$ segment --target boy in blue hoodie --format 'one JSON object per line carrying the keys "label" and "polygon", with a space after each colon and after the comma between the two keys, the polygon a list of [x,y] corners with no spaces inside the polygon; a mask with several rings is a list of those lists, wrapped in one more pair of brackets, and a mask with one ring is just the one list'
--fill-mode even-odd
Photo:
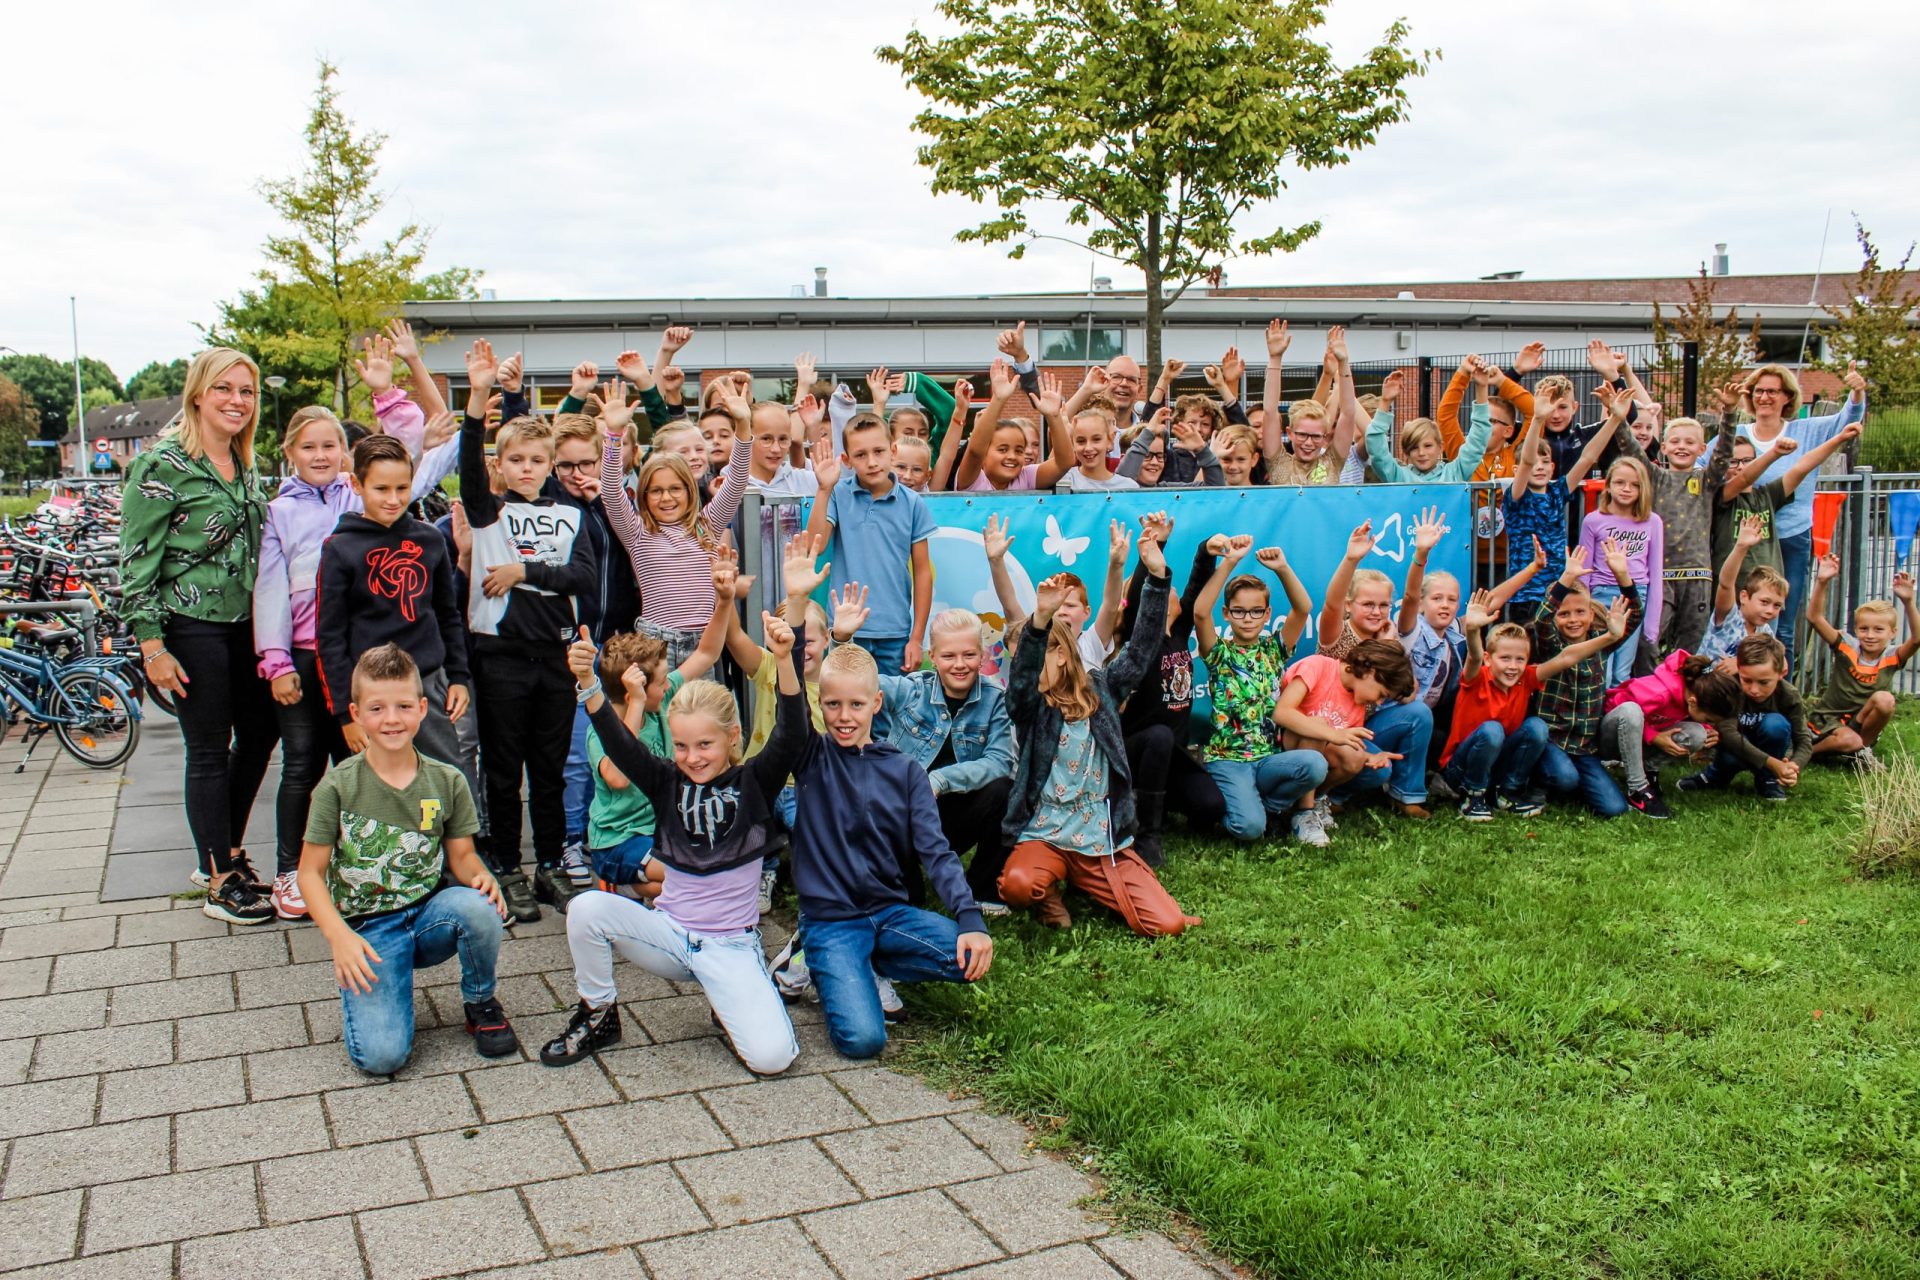
{"label": "boy in blue hoodie", "polygon": [[[988,972],[994,948],[957,856],[943,833],[935,797],[925,769],[890,743],[873,740],[873,720],[881,704],[877,664],[864,649],[847,645],[827,653],[820,670],[820,706],[827,733],[812,733],[795,773],[797,804],[792,839],[792,873],[801,911],[801,938],[834,1048],[849,1058],[873,1058],[886,1044],[886,1025],[874,976],[906,981],[976,981]],[[909,905],[900,849],[912,850],[954,919]]]}

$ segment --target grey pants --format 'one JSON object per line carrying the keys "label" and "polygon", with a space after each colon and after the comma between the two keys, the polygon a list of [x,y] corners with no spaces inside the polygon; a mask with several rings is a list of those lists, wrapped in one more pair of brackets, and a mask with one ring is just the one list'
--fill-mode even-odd
{"label": "grey pants", "polygon": [[478,769],[478,740],[477,717],[470,701],[468,709],[458,723],[451,721],[445,709],[449,684],[444,668],[422,673],[422,683],[428,710],[416,737],[416,746],[423,754],[456,767],[466,779],[475,802],[483,833],[487,830],[484,791]]}
{"label": "grey pants", "polygon": [[[1619,760],[1624,767],[1627,789],[1630,793],[1644,790],[1649,784],[1645,763],[1645,718],[1643,709],[1637,704],[1626,701],[1604,716],[1600,724],[1601,758]],[[1691,754],[1703,751],[1707,744],[1706,727],[1694,721],[1683,721],[1671,730],[1674,740]]]}

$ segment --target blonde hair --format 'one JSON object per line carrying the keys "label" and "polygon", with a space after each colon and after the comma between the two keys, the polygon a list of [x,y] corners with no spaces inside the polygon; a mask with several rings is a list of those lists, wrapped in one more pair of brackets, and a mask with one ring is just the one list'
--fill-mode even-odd
{"label": "blonde hair", "polygon": [[[1651,514],[1653,501],[1650,475],[1646,466],[1636,458],[1620,457],[1608,468],[1598,504],[1599,511],[1606,514],[1621,515],[1636,521],[1646,521]],[[1632,469],[1640,485],[1638,497],[1631,512],[1616,511],[1611,495],[1611,482],[1616,472],[1624,467]]]}
{"label": "blonde hair", "polygon": [[1447,584],[1452,586],[1457,595],[1460,590],[1460,584],[1456,576],[1449,572],[1442,570],[1425,573],[1422,585],[1422,599],[1428,591],[1436,585]]}
{"label": "blonde hair", "polygon": [[926,455],[926,460],[929,464],[932,459],[931,448],[926,438],[915,436],[901,436],[893,442],[893,449],[897,456],[905,449],[913,448]]}
{"label": "blonde hair", "polygon": [[1429,439],[1437,444],[1441,443],[1441,435],[1438,425],[1432,418],[1414,418],[1402,427],[1400,433],[1400,444],[1403,454],[1409,454],[1417,444]]}
{"label": "blonde hair", "polygon": [[1347,590],[1346,599],[1350,602],[1355,599],[1362,588],[1377,585],[1387,586],[1391,597],[1393,582],[1385,573],[1375,569],[1361,568],[1354,571]]}
{"label": "blonde hair", "polygon": [[928,638],[951,633],[970,633],[983,647],[988,643],[989,633],[985,623],[975,611],[957,607],[945,610],[933,618],[929,626]]}
{"label": "blonde hair", "polygon": [[1318,400],[1307,398],[1291,402],[1288,407],[1287,418],[1289,425],[1304,419],[1315,419],[1325,422],[1327,414],[1325,408]]}
{"label": "blonde hair", "polygon": [[661,428],[654,432],[649,457],[665,452],[678,453],[673,443],[687,436],[691,436],[692,441],[697,441],[704,459],[706,450],[706,443],[704,436],[696,425],[683,419],[671,425]]}
{"label": "blonde hair", "polygon": [[1241,423],[1232,423],[1218,430],[1212,440],[1212,448],[1217,457],[1236,444],[1243,445],[1254,460],[1259,460],[1260,450],[1258,437],[1251,427]]}
{"label": "blonde hair", "polygon": [[1676,417],[1665,422],[1662,431],[1663,439],[1677,428],[1689,427],[1699,431],[1703,441],[1707,439],[1708,433],[1702,423],[1692,417]]}
{"label": "blonde hair", "polygon": [[1526,629],[1516,622],[1503,622],[1493,627],[1486,637],[1485,646],[1489,653],[1494,646],[1503,641],[1515,640],[1530,648],[1531,642]]}
{"label": "blonde hair", "polygon": [[675,524],[698,537],[705,536],[704,519],[697,504],[698,488],[691,469],[682,455],[672,450],[656,446],[639,468],[637,483],[638,494],[637,505],[642,522],[649,533],[659,534],[662,528],[660,521],[653,515],[648,495],[652,480],[661,472],[668,472],[686,489],[687,509]]}
{"label": "blonde hair", "polygon": [[1854,618],[1857,619],[1864,614],[1882,618],[1890,624],[1897,624],[1898,612],[1893,601],[1886,599],[1870,599],[1859,604],[1854,611]]}
{"label": "blonde hair", "polygon": [[344,446],[346,442],[346,430],[331,410],[319,405],[310,405],[297,410],[288,420],[282,436],[281,449],[283,455],[291,450],[307,428],[316,424],[328,424],[339,432]]}
{"label": "blonde hair", "polygon": [[515,444],[545,444],[550,456],[556,444],[553,428],[543,419],[532,416],[521,416],[509,420],[500,427],[495,437],[494,450],[496,456]]}
{"label": "blonde hair", "polygon": [[205,395],[219,378],[236,365],[244,365],[252,375],[256,392],[250,419],[233,441],[233,452],[240,465],[250,468],[253,464],[255,435],[259,424],[260,390],[261,381],[258,366],[251,357],[233,348],[215,347],[195,355],[187,371],[182,393],[182,407],[168,430],[190,457],[200,458],[207,455],[197,401]]}
{"label": "blonde hair", "polygon": [[1099,707],[1098,697],[1078,652],[1078,632],[1067,622],[1056,619],[1049,629],[1046,643],[1049,654],[1057,644],[1066,658],[1057,675],[1051,675],[1044,664],[1039,674],[1038,687],[1046,702],[1071,722],[1090,718]]}
{"label": "blonde hair", "polygon": [[1790,591],[1790,582],[1781,572],[1770,565],[1761,564],[1754,566],[1745,576],[1740,586],[1741,591],[1747,593],[1756,592],[1763,588],[1772,588],[1775,592],[1784,596]]}
{"label": "blonde hair", "polygon": [[595,419],[587,414],[567,413],[556,414],[552,420],[552,437],[555,450],[563,443],[572,440],[577,440],[598,444],[599,428]]}
{"label": "blonde hair", "polygon": [[728,754],[729,764],[740,764],[744,757],[738,708],[732,693],[724,686],[714,681],[702,679],[683,684],[666,709],[668,718],[684,715],[706,715],[734,737]]}
{"label": "blonde hair", "polygon": [[1539,379],[1535,386],[1533,393],[1536,400],[1555,400],[1563,398],[1576,399],[1574,383],[1566,375],[1554,374]]}
{"label": "blonde hair", "polygon": [[867,650],[856,644],[838,646],[828,651],[820,662],[819,676],[823,683],[829,675],[843,676],[858,681],[863,687],[878,691],[878,664]]}
{"label": "blonde hair", "polygon": [[1752,412],[1752,401],[1751,390],[1763,376],[1772,375],[1780,380],[1787,397],[1781,412],[1782,419],[1792,419],[1797,412],[1802,401],[1802,391],[1794,372],[1785,366],[1777,364],[1769,364],[1760,367],[1747,378],[1742,389],[1742,402]]}

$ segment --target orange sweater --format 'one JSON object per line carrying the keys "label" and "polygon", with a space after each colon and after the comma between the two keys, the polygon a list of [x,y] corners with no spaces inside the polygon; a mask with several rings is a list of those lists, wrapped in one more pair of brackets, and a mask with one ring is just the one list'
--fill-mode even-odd
{"label": "orange sweater", "polygon": [[[1497,449],[1490,447],[1473,477],[1475,481],[1509,479],[1514,475],[1516,464],[1514,445],[1529,423],[1534,409],[1534,398],[1523,386],[1504,375],[1496,395],[1514,407],[1515,427],[1512,437]],[[1436,410],[1436,420],[1441,432],[1445,455],[1450,459],[1456,456],[1464,443],[1465,437],[1460,425],[1460,409],[1471,386],[1470,376],[1464,363],[1453,374]]]}

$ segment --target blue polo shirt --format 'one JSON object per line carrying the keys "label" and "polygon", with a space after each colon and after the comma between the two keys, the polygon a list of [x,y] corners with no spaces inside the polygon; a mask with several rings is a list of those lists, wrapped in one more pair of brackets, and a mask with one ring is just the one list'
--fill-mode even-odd
{"label": "blue polo shirt", "polygon": [[901,639],[912,633],[911,549],[928,540],[936,527],[922,497],[895,480],[886,494],[877,497],[861,487],[853,474],[845,474],[829,497],[828,518],[834,528],[826,554],[831,558],[830,589],[837,594],[849,582],[868,587],[870,616],[861,632],[875,639]]}

